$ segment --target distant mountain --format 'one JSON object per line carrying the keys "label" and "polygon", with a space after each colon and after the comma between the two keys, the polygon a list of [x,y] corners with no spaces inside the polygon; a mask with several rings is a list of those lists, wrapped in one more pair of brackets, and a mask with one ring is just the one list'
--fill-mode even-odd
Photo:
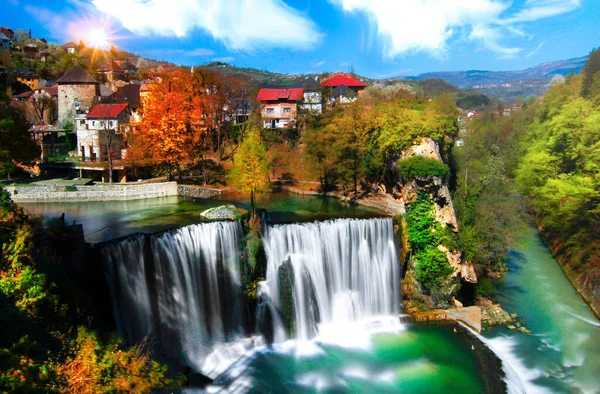
{"label": "distant mountain", "polygon": [[560,75],[565,76],[571,73],[579,73],[587,60],[587,56],[570,59],[545,63],[525,70],[509,71],[491,71],[475,70],[452,72],[436,72],[421,74],[413,78],[417,80],[430,79],[441,79],[462,89],[468,89],[485,85],[496,85],[510,82],[543,79],[550,79],[556,75]]}

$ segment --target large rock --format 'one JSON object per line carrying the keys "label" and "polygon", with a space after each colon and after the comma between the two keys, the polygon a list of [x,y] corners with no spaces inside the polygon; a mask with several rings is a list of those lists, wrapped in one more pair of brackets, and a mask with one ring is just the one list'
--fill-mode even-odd
{"label": "large rock", "polygon": [[235,211],[236,207],[232,205],[224,205],[216,207],[207,209],[200,214],[204,218],[213,220],[226,219],[235,219]]}

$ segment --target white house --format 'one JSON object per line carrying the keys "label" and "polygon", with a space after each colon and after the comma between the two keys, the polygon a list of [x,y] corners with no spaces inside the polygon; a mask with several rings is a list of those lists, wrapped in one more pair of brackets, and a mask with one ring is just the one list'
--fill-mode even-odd
{"label": "white house", "polygon": [[80,161],[105,161],[108,157],[109,144],[110,143],[111,158],[118,160],[122,158],[123,139],[122,128],[123,123],[127,122],[129,117],[128,104],[125,103],[121,104],[98,104],[91,109],[88,114],[80,114],[75,116],[76,129],[77,133],[77,144]]}

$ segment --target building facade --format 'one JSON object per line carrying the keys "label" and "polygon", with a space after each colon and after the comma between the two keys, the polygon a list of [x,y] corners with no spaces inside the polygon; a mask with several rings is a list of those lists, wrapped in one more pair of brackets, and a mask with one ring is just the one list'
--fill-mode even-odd
{"label": "building facade", "polygon": [[76,114],[81,113],[85,113],[91,109],[95,98],[100,95],[100,83],[92,77],[81,67],[77,65],[57,80],[58,88],[58,125],[62,126],[68,121],[72,121]]}
{"label": "building facade", "polygon": [[79,114],[75,116],[78,156],[81,161],[106,161],[108,157],[109,147],[110,147],[111,156],[113,160],[120,160],[123,156],[123,135],[122,128],[123,124],[128,122],[129,115],[128,108],[128,104],[97,104],[90,110],[88,114]]}
{"label": "building facade", "polygon": [[261,114],[263,122],[263,127],[272,129],[292,127],[296,120],[298,115],[298,103],[302,101],[304,90],[303,88],[262,88],[258,94],[257,99],[261,104]]}

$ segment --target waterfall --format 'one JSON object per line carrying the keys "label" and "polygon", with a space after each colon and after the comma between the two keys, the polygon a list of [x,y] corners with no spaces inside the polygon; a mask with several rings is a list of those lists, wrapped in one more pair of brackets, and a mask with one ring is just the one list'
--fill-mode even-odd
{"label": "waterfall", "polygon": [[234,222],[215,222],[188,226],[159,236],[143,236],[107,245],[103,251],[118,332],[129,343],[136,343],[148,336],[159,343],[163,352],[171,356],[182,358],[184,362],[197,370],[201,370],[205,359],[213,349],[240,337],[242,333],[241,284],[238,251],[242,234],[240,223]]}
{"label": "waterfall", "polygon": [[357,321],[372,316],[398,313],[400,300],[400,273],[394,237],[392,219],[340,219],[331,221],[288,225],[278,225],[268,228],[264,237],[264,244],[267,257],[267,287],[273,304],[288,322],[288,329],[295,332],[299,340],[307,340],[319,334],[319,325],[347,323]]}

